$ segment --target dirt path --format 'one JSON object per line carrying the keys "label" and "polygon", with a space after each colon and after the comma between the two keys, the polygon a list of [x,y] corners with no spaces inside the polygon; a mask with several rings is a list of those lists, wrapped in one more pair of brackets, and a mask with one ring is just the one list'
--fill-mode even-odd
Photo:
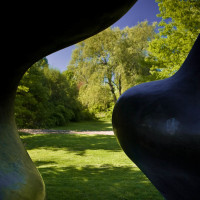
{"label": "dirt path", "polygon": [[22,132],[23,132],[31,134],[92,134],[107,135],[114,135],[113,131],[77,131],[65,130],[61,130],[45,129],[20,129],[17,131]]}

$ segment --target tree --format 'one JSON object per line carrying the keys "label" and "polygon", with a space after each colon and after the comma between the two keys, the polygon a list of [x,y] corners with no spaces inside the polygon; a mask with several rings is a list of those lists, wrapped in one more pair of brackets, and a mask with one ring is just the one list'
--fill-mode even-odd
{"label": "tree", "polygon": [[113,29],[109,28],[90,38],[77,44],[77,48],[73,51],[71,63],[67,70],[74,70],[76,80],[79,87],[79,97],[83,104],[92,107],[105,109],[111,106],[111,104],[116,103],[117,99],[123,91],[137,83],[137,82],[141,76],[149,75],[149,70],[150,66],[144,61],[146,54],[146,49],[149,41],[154,35],[155,24],[149,25],[147,21],[145,21],[132,28],[127,27],[123,30],[116,28]]}
{"label": "tree", "polygon": [[40,127],[45,125],[45,121],[47,117],[48,103],[48,95],[47,80],[45,77],[44,72],[44,68],[48,68],[48,64],[46,59],[42,59],[33,65],[25,74],[19,85],[17,92],[15,103],[15,110],[16,122],[19,127],[29,127],[31,128],[36,127]]}
{"label": "tree", "polygon": [[151,41],[148,50],[149,56],[146,60],[152,64],[151,72],[156,79],[161,79],[166,78],[174,74],[180,67],[186,58],[197,37],[200,32],[200,1],[194,0],[157,0],[160,12],[157,17],[162,17],[162,20],[159,24],[159,33],[155,37],[155,39]]}
{"label": "tree", "polygon": [[23,127],[30,128],[36,128],[53,127],[57,126],[66,125],[70,121],[77,121],[86,117],[88,118],[92,116],[87,115],[87,111],[82,112],[82,106],[78,99],[78,89],[74,82],[71,79],[73,75],[69,72],[60,73],[59,71],[49,68],[47,60],[44,58],[33,65],[26,73],[21,81],[17,91],[16,99],[15,104],[15,113],[17,126],[21,128]]}

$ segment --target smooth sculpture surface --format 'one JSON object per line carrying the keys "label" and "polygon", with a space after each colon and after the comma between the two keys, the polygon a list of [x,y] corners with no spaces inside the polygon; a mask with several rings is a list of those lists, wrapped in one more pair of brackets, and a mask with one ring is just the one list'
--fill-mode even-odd
{"label": "smooth sculpture surface", "polygon": [[2,52],[1,56],[3,63],[1,67],[0,78],[0,169],[0,200],[45,200],[45,186],[41,176],[31,160],[22,143],[17,132],[14,116],[14,101],[17,87],[19,82],[23,75],[35,62],[52,53],[89,37],[97,33],[111,25],[127,12],[137,0],[129,0],[117,1],[111,0],[109,3],[104,1],[69,1],[65,2],[53,1],[44,2],[30,1],[21,3],[19,2],[8,2],[7,6],[5,1],[2,6],[4,13],[2,17],[1,30],[1,44]]}
{"label": "smooth sculpture surface", "polygon": [[113,125],[114,131],[122,148],[128,156],[144,173],[167,200],[196,200],[200,199],[200,194],[199,190],[200,186],[200,35],[199,35],[190,53],[179,71],[173,76],[167,79],[142,84],[134,87],[126,91],[119,99],[114,109],[113,116]]}

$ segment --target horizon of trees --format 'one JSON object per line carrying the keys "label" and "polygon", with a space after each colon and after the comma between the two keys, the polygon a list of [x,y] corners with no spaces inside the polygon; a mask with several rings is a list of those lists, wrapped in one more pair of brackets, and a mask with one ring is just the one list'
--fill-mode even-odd
{"label": "horizon of trees", "polygon": [[75,83],[70,80],[71,76],[70,72],[61,73],[57,70],[49,68],[49,66],[46,57],[36,63],[26,72],[21,81],[17,91],[15,103],[15,113],[16,123],[19,128],[36,128],[53,127],[66,125],[70,121],[76,121],[90,119],[93,117],[82,105],[78,100],[78,89]]}
{"label": "horizon of trees", "polygon": [[[92,37],[76,44],[76,48],[73,52],[71,61],[66,70],[62,73],[49,67],[47,59],[44,58],[33,65],[25,74],[18,87],[15,105],[15,110],[16,122],[18,127],[39,128],[61,126],[65,125],[70,121],[74,121],[94,119],[97,116],[111,118],[113,108],[118,98],[124,91],[133,86],[141,83],[166,78],[176,73],[184,61],[200,31],[200,2],[191,0],[155,0],[158,4],[160,12],[158,16],[163,19],[158,25],[157,23],[149,24],[146,20],[133,27],[127,27],[122,30],[118,28],[108,28]],[[159,28],[157,34],[155,30],[157,27]]]}

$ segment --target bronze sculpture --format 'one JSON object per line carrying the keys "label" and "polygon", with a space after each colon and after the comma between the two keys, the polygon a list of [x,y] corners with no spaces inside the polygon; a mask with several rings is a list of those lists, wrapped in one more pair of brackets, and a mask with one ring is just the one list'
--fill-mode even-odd
{"label": "bronze sculpture", "polygon": [[4,65],[2,64],[1,70],[0,89],[1,93],[0,104],[0,200],[45,200],[45,187],[42,178],[25,150],[17,133],[14,116],[14,100],[17,86],[21,78],[28,68],[32,66],[35,62],[49,54],[87,38],[106,28],[116,21],[130,9],[136,0],[115,1],[111,0],[108,5],[107,1],[101,1],[99,5],[97,2],[85,1],[56,2],[52,1],[44,3],[35,1],[26,3],[14,2],[3,3],[4,13],[2,17],[1,32],[2,41],[1,46],[3,50],[2,61],[4,61]]}
{"label": "bronze sculpture", "polygon": [[167,79],[142,84],[134,87],[125,92],[119,99],[115,107],[113,114],[113,123],[114,131],[122,147],[126,153],[138,166],[167,200],[195,200],[199,199],[200,175],[199,171],[200,165],[199,154],[200,156],[200,65],[200,35],[199,35],[190,53],[181,68],[175,75]]}

